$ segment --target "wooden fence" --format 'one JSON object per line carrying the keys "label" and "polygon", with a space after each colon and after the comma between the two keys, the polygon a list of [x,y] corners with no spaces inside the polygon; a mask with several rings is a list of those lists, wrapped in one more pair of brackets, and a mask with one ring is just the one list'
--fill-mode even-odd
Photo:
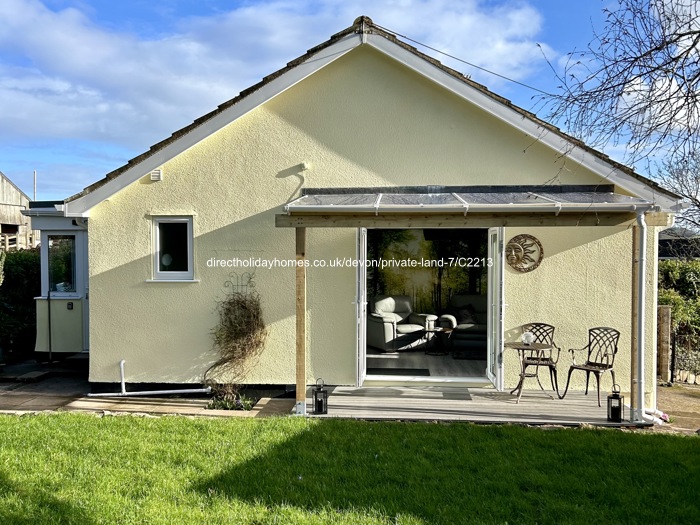
{"label": "wooden fence", "polygon": [[0,250],[5,251],[10,251],[35,247],[38,239],[30,230],[25,233],[23,234],[0,234]]}

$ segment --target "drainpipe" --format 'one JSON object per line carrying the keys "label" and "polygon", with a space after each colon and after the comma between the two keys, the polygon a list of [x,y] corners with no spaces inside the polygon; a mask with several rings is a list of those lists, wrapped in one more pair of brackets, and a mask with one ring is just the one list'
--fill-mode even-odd
{"label": "drainpipe", "polygon": [[122,359],[119,364],[120,368],[120,379],[121,391],[117,393],[88,393],[87,397],[117,397],[140,396],[158,395],[177,394],[205,393],[207,394],[211,393],[211,387],[187,389],[169,390],[139,391],[131,392],[127,392],[126,389],[125,375],[124,368],[125,360]]}
{"label": "drainpipe", "polygon": [[647,226],[645,220],[644,212],[637,213],[637,222],[639,226],[639,250],[638,273],[638,291],[637,298],[638,302],[637,313],[638,317],[637,328],[637,400],[633,422],[640,423],[644,423],[645,391],[645,317],[646,289],[646,265],[647,243]]}

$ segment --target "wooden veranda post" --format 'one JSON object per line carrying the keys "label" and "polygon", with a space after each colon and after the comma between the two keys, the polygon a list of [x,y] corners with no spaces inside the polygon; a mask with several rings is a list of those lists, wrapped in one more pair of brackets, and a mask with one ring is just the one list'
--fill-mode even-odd
{"label": "wooden veranda post", "polygon": [[638,278],[640,254],[639,251],[639,227],[635,225],[632,229],[632,236],[633,240],[632,245],[632,275],[631,298],[631,338],[630,381],[630,405],[629,416],[631,422],[634,418],[637,398],[637,337],[638,315],[637,299],[638,295]]}
{"label": "wooden veranda post", "polygon": [[296,415],[306,415],[306,273],[305,236],[306,228],[295,228],[296,234],[296,351]]}

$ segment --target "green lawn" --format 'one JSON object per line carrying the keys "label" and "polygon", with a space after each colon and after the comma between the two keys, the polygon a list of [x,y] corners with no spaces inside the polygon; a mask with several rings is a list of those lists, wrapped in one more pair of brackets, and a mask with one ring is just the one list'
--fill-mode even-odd
{"label": "green lawn", "polygon": [[509,426],[309,420],[301,418],[259,419],[218,419],[106,417],[64,413],[32,416],[0,416],[0,524],[114,523],[253,524],[293,523],[404,524],[509,523],[679,523],[700,520],[700,439],[693,437],[632,433],[608,430],[536,429]]}

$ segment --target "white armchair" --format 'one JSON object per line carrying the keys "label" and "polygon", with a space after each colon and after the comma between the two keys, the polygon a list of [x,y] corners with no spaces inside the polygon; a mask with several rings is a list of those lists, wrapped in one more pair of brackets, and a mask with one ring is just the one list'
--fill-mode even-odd
{"label": "white armchair", "polygon": [[434,327],[437,316],[432,314],[421,314],[413,312],[410,297],[403,295],[397,296],[381,296],[371,299],[368,312],[367,333],[367,344],[386,352],[390,352],[425,348],[428,344],[429,338],[426,331]]}

